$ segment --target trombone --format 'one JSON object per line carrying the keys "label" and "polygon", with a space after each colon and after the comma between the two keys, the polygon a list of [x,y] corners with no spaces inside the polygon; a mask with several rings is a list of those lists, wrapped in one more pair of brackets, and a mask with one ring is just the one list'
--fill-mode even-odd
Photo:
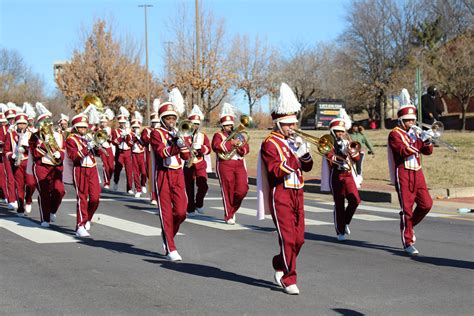
{"label": "trombone", "polygon": [[196,160],[196,155],[192,147],[194,146],[189,146],[185,141],[184,137],[191,137],[192,139],[192,143],[195,141],[193,140],[194,134],[194,124],[189,120],[181,120],[178,125],[177,129],[174,129],[176,138],[177,137],[179,137],[189,151],[190,153],[190,157],[186,162],[185,166],[189,168],[193,165],[195,158]]}
{"label": "trombone", "polygon": [[[445,141],[441,140],[441,137],[444,131],[444,127],[443,123],[439,121],[436,121],[431,125],[424,123],[417,122],[417,125],[413,125],[412,127],[416,133],[418,137],[425,141],[428,140],[432,142],[446,146],[450,151],[458,152],[458,149],[453,145]],[[426,127],[426,130],[422,129]]]}
{"label": "trombone", "polygon": [[327,157],[327,153],[328,153],[334,149],[334,141],[332,135],[326,134],[320,137],[314,136],[304,132],[300,130],[292,130],[290,138],[295,141],[296,136],[300,136],[303,140],[316,146],[317,150],[316,152],[322,157],[327,160],[337,165],[346,170],[350,170],[350,165],[349,167],[345,158],[334,153],[335,161]]}
{"label": "trombone", "polygon": [[246,114],[242,114],[239,119],[240,125],[234,130],[232,132],[223,142],[227,142],[233,139],[239,140],[240,144],[232,149],[230,152],[226,153],[221,152],[217,154],[220,159],[225,160],[229,160],[233,157],[237,150],[239,148],[245,145],[249,141],[250,137],[249,133],[245,130],[252,124],[252,118]]}

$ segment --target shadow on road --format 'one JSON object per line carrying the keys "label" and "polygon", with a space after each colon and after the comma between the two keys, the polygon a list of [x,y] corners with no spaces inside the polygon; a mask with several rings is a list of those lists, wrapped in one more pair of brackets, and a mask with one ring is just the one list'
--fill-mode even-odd
{"label": "shadow on road", "polygon": [[98,240],[87,238],[80,238],[80,244],[81,244],[93,247],[106,249],[118,253],[125,253],[129,254],[149,257],[158,258],[164,258],[164,256],[156,252],[151,251],[144,249],[138,248],[131,244],[119,242],[104,240]]}
{"label": "shadow on road", "polygon": [[219,268],[205,265],[189,263],[184,263],[182,262],[178,263],[166,261],[151,260],[145,259],[144,260],[151,263],[160,264],[162,268],[203,277],[208,278],[213,278],[231,281],[259,287],[274,289],[279,289],[276,285],[271,282],[265,280],[257,279],[247,276],[240,275],[232,272],[224,271]]}
{"label": "shadow on road", "polygon": [[[388,252],[394,255],[398,256],[407,257],[406,253],[402,249],[384,245],[374,244],[366,241],[356,240],[347,240],[343,242],[338,241],[336,237],[322,235],[305,232],[305,240],[309,240],[320,241],[342,245],[365,248],[381,250]],[[439,266],[452,267],[457,268],[470,269],[470,270],[474,269],[474,262],[470,261],[461,260],[445,258],[433,257],[429,257],[421,255],[419,256],[410,258],[411,260],[423,263],[427,263]]]}
{"label": "shadow on road", "polygon": [[360,312],[349,309],[341,308],[333,308],[333,310],[337,313],[341,315],[348,316],[361,316],[366,314],[360,313]]}

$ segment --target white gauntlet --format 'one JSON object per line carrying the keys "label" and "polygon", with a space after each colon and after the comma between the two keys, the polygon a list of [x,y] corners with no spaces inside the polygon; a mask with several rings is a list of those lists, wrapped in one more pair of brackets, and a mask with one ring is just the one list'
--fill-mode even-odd
{"label": "white gauntlet", "polygon": [[303,141],[298,148],[296,152],[296,156],[299,158],[300,158],[306,154],[310,152],[310,144],[304,141]]}

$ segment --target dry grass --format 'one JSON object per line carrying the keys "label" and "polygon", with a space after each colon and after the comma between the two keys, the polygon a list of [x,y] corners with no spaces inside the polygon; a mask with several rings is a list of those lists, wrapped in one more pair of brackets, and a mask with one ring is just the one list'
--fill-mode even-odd
{"label": "dry grass", "polygon": [[[436,147],[432,156],[423,156],[423,169],[429,188],[441,188],[474,186],[474,133],[470,132],[452,132],[448,131],[443,135],[442,139],[452,144],[458,148],[459,152],[455,153],[450,151],[445,147]],[[389,130],[383,131],[365,131],[366,135],[375,147],[375,157],[367,155],[364,164],[364,180],[369,181],[378,181],[385,184],[389,181],[386,144]],[[268,130],[250,130],[250,153],[246,159],[247,165],[250,171],[256,169],[257,163],[257,155],[260,145],[269,132]],[[308,175],[314,177],[319,177],[320,173],[321,157],[316,154],[312,154],[315,161],[314,168]],[[315,136],[320,136],[328,132],[326,131],[306,131]],[[211,139],[215,129],[208,129],[207,132]]]}

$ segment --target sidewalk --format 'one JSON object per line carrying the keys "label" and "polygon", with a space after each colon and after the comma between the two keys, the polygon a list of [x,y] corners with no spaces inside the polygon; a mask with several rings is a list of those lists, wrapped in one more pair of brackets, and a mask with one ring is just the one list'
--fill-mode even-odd
{"label": "sidewalk", "polygon": [[[474,208],[474,187],[468,187],[466,188],[455,188],[437,189],[429,190],[435,205],[445,206],[451,208]],[[388,181],[375,181],[367,180],[362,183],[361,189],[360,187],[359,194],[363,201],[376,202],[381,202],[398,204],[398,197],[394,186],[389,184]],[[325,194],[331,194],[328,192],[321,192],[320,187],[320,179],[316,177],[305,177],[305,192]],[[248,170],[249,184],[256,185],[256,177],[257,173],[256,169],[249,168]],[[208,175],[211,178],[216,178],[216,174],[214,173]]]}

